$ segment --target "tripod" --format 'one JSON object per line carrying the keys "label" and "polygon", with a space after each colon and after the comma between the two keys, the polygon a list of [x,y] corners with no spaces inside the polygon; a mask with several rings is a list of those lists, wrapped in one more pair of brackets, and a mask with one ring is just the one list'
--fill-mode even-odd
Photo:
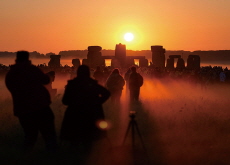
{"label": "tripod", "polygon": [[135,143],[135,131],[136,131],[141,141],[141,143],[144,149],[145,149],[144,143],[140,132],[138,126],[138,125],[135,119],[136,113],[136,111],[130,111],[130,116],[129,114],[130,120],[127,130],[126,129],[126,133],[123,141],[123,146],[124,144],[126,139],[130,130],[131,130],[132,140],[132,146],[134,149]]}

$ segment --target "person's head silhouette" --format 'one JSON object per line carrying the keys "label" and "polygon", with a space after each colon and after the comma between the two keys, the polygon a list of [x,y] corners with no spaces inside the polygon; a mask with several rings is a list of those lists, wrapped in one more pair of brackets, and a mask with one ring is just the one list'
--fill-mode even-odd
{"label": "person's head silhouette", "polygon": [[131,69],[132,72],[136,72],[136,67],[134,66],[132,66]]}
{"label": "person's head silhouette", "polygon": [[118,70],[117,68],[113,70],[112,74],[119,74],[119,68]]}
{"label": "person's head silhouette", "polygon": [[18,63],[22,63],[31,61],[29,59],[29,52],[27,51],[18,51],[16,54],[16,58],[15,62]]}
{"label": "person's head silhouette", "polygon": [[90,77],[90,68],[86,65],[82,65],[78,67],[77,74],[78,77]]}

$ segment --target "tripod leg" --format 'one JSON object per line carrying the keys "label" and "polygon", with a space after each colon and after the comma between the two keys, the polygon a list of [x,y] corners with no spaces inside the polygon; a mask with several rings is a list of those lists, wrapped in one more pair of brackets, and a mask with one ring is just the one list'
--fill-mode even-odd
{"label": "tripod leg", "polygon": [[122,145],[123,143],[123,146],[128,135],[128,133],[131,127],[131,121],[130,121],[127,129],[126,132]]}
{"label": "tripod leg", "polygon": [[131,128],[132,126],[132,146],[134,149],[135,143],[135,126],[134,128],[135,124],[134,126],[135,122],[136,121],[132,121]]}
{"label": "tripod leg", "polygon": [[136,121],[133,122],[135,123],[133,123],[135,128],[136,128],[138,134],[142,144],[142,145],[145,150],[145,147],[143,139],[138,127],[138,125]]}

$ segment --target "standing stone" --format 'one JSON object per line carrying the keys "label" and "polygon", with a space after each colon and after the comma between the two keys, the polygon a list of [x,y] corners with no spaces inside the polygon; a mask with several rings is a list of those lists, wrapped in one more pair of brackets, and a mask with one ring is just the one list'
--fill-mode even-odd
{"label": "standing stone", "polygon": [[165,48],[164,50],[163,46],[151,46],[152,56],[152,63],[154,67],[159,67],[164,68],[165,66]]}
{"label": "standing stone", "polygon": [[50,55],[50,61],[48,62],[48,66],[51,67],[60,67],[61,65],[60,61],[61,55]]}

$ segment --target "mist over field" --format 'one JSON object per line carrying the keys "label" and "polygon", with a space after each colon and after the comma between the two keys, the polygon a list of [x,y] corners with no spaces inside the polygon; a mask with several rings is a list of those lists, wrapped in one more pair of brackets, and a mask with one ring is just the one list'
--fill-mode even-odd
{"label": "mist over field", "polygon": [[[199,164],[197,165],[210,164],[228,164],[230,161],[229,155],[230,151],[230,113],[229,109],[230,97],[230,84],[209,84],[205,89],[199,84],[194,84],[180,80],[164,79],[159,79],[155,78],[151,79],[144,78],[144,83],[141,88],[140,97],[141,103],[130,104],[126,87],[123,91],[120,105],[112,105],[109,100],[103,105],[106,118],[109,124],[108,134],[108,138],[111,144],[106,140],[96,145],[89,160],[90,164],[125,164],[162,164],[182,165],[186,164],[190,165]],[[1,144],[0,152],[2,156],[0,162],[8,162],[12,164],[19,160],[26,163],[20,159],[21,145],[23,138],[23,133],[17,118],[13,116],[12,107],[12,102],[10,94],[6,88],[4,82],[4,77],[0,78],[0,89],[1,93],[0,98],[0,146]],[[51,106],[55,116],[55,122],[58,136],[66,107],[61,102],[65,86],[70,75],[57,74],[52,88],[57,88],[58,94],[53,100]],[[75,162],[78,157],[68,151],[68,147],[62,146],[59,155],[51,160],[42,158],[44,155],[44,145],[41,137],[39,137],[35,150],[36,152],[35,156],[32,160],[38,164],[43,164],[52,161],[57,164],[70,163]],[[131,148],[131,136],[130,131],[123,146],[122,145],[130,119],[128,113],[132,110],[137,111],[136,118],[144,143],[142,143],[136,131],[135,134],[135,148]],[[70,161],[65,162],[66,158]]]}

